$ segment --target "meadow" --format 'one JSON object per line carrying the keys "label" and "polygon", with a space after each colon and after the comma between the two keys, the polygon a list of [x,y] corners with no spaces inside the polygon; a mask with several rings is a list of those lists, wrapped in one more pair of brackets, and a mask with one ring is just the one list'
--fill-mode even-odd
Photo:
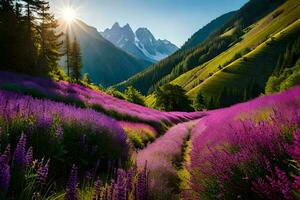
{"label": "meadow", "polygon": [[186,121],[198,118],[202,116],[202,112],[187,113],[189,112],[164,112],[131,103],[108,95],[103,92],[95,90],[76,84],[68,83],[64,81],[56,82],[48,79],[12,73],[2,71],[0,74],[1,78],[0,83],[0,89],[26,94],[42,99],[48,99],[73,105],[84,108],[90,108],[110,116],[118,120],[125,120],[127,121],[144,123],[148,124],[155,128],[159,133],[163,133],[168,127],[177,123]]}
{"label": "meadow", "polygon": [[[210,199],[214,198],[225,199],[245,198],[264,199],[299,199],[299,161],[300,88],[296,87],[285,92],[259,98],[227,108],[198,113],[199,120],[191,120],[174,126],[162,134],[149,124],[127,120],[118,121],[112,117],[88,107],[79,106],[75,104],[48,100],[45,96],[37,98],[25,94],[30,94],[31,90],[21,90],[23,94],[0,90],[0,122],[1,132],[0,136],[1,164],[0,177],[1,198],[9,197],[19,199],[29,199],[33,196],[38,199],[177,199]],[[27,88],[38,88],[46,94],[58,94],[54,92],[76,91],[75,100],[78,94],[82,95],[82,102],[87,101],[88,94],[95,93],[93,99],[106,94],[73,84],[48,82],[47,87],[42,85],[46,80],[27,77],[29,81],[11,81]],[[167,113],[159,118],[166,116],[174,123],[181,113]],[[111,97],[101,105],[112,105],[112,101],[120,102],[121,100]],[[141,106],[131,108],[127,106],[126,113]],[[152,109],[143,108],[151,113]],[[31,85],[40,81],[40,85]]]}

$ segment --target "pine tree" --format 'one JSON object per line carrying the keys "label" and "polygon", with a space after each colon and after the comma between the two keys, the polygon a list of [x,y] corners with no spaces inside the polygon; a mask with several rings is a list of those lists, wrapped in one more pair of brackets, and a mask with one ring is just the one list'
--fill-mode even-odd
{"label": "pine tree", "polygon": [[50,9],[49,2],[42,1],[40,2],[39,3],[39,11],[38,13],[40,17],[41,22],[38,28],[38,29],[40,36],[40,42],[39,63],[40,73],[42,74],[46,74],[51,71],[56,69],[58,65],[58,61],[61,55],[60,51],[62,44],[59,40],[59,38],[63,35],[61,34],[56,34],[55,30],[58,26],[58,24],[54,17],[50,12]]}
{"label": "pine tree", "polygon": [[204,96],[203,95],[201,91],[197,94],[196,99],[194,103],[194,108],[197,110],[201,110],[205,108],[206,107],[205,102]]}
{"label": "pine tree", "polygon": [[216,108],[213,97],[211,96],[208,103],[207,104],[207,108],[210,109],[215,109]]}
{"label": "pine tree", "polygon": [[80,73],[82,66],[82,57],[80,47],[78,42],[77,41],[77,40],[75,36],[72,46],[71,57],[70,59],[71,65],[70,65],[72,69],[72,73],[71,74],[72,78],[78,82],[80,80],[81,76],[81,71]]}
{"label": "pine tree", "polygon": [[23,52],[20,59],[21,59],[22,64],[23,65],[19,67],[21,72],[24,72],[32,74],[36,74],[38,70],[37,70],[38,50],[37,48],[38,44],[37,38],[38,38],[36,30],[37,30],[36,23],[35,24],[36,19],[36,15],[38,8],[38,0],[23,0],[24,3],[25,1],[25,16],[23,16],[23,20],[22,20],[20,25],[21,25],[23,29],[21,35],[22,33],[22,42],[23,40],[22,48]]}
{"label": "pine tree", "polygon": [[69,33],[69,27],[67,27],[67,31],[65,35],[66,35],[65,40],[65,48],[64,52],[66,56],[66,62],[67,74],[70,78],[71,61],[70,62],[71,56],[71,45]]}
{"label": "pine tree", "polygon": [[1,0],[0,3],[0,47],[1,51],[0,56],[0,69],[2,70],[6,70],[13,66],[14,62],[13,55],[14,57],[14,49],[15,37],[17,26],[17,20],[16,18],[15,11],[12,0]]}

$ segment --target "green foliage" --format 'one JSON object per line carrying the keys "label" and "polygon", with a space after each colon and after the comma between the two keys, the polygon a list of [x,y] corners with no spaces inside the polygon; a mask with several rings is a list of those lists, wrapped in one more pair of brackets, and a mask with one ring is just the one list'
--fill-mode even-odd
{"label": "green foliage", "polygon": [[202,93],[200,92],[199,92],[196,97],[195,101],[194,102],[194,106],[195,110],[202,110],[206,108],[206,104],[205,99]]}
{"label": "green foliage", "polygon": [[120,99],[124,100],[126,99],[126,95],[121,92],[117,90],[113,87],[111,87],[107,89],[106,92],[107,94]]}
{"label": "green foliage", "polygon": [[58,67],[56,68],[50,72],[49,73],[49,77],[55,81],[70,81],[69,77],[67,75],[62,68]]}
{"label": "green foliage", "polygon": [[141,105],[145,105],[145,98],[139,91],[134,88],[130,86],[130,87],[127,88],[124,93],[126,97],[125,99],[130,102]]}
{"label": "green foliage", "polygon": [[277,65],[273,72],[273,74],[269,79],[266,85],[265,89],[265,93],[267,94],[271,94],[277,92],[286,90],[292,87],[300,84],[299,73],[300,75],[300,38],[298,37],[299,38],[294,41],[292,41],[287,47],[284,53],[279,56],[278,58]]}
{"label": "green foliage", "polygon": [[87,84],[91,84],[91,82],[90,77],[88,73],[85,73],[83,76],[82,81]]}
{"label": "green foliage", "polygon": [[169,111],[192,111],[191,103],[192,103],[190,99],[186,96],[185,91],[181,86],[168,84],[166,85],[165,85],[161,88],[157,89],[155,93],[156,102],[155,103],[156,107],[162,110]]}

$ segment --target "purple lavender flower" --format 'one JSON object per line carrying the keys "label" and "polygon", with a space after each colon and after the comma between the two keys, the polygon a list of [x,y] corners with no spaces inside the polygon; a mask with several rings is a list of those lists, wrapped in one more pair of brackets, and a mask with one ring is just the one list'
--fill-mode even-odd
{"label": "purple lavender flower", "polygon": [[95,192],[93,198],[93,200],[101,200],[101,191],[102,193],[101,186],[101,181],[98,179],[95,183]]}
{"label": "purple lavender flower", "polygon": [[2,128],[0,126],[0,142],[1,142],[3,134]]}
{"label": "purple lavender flower", "polygon": [[300,190],[300,176],[296,176],[294,179],[293,186],[292,184],[293,189],[298,190]]}
{"label": "purple lavender flower", "polygon": [[290,152],[293,158],[300,164],[300,130],[298,131],[294,134],[294,138],[292,148],[291,146]]}
{"label": "purple lavender flower", "polygon": [[0,162],[9,163],[11,150],[10,144],[8,144],[4,152],[0,157]]}
{"label": "purple lavender flower", "polygon": [[24,166],[25,162],[25,152],[26,140],[26,136],[22,133],[20,138],[18,142],[15,150],[13,162],[15,166],[22,167]]}
{"label": "purple lavender flower", "polygon": [[135,195],[137,195],[137,199],[141,200],[143,199],[147,200],[148,199],[147,182],[147,174],[145,173],[148,173],[144,171],[142,172],[138,175],[136,190],[137,194]]}
{"label": "purple lavender flower", "polygon": [[33,150],[31,146],[27,151],[25,158],[25,164],[27,167],[30,166],[33,160]]}
{"label": "purple lavender flower", "polygon": [[76,200],[78,199],[77,188],[77,167],[74,165],[73,164],[69,179],[67,185],[66,193],[65,198],[67,200]]}
{"label": "purple lavender flower", "polygon": [[63,135],[63,128],[62,130],[61,126],[58,126],[56,130],[56,135],[59,140],[61,140]]}
{"label": "purple lavender flower", "polygon": [[37,172],[37,177],[36,179],[39,184],[45,184],[47,179],[49,166],[49,159],[44,166],[42,161],[41,164]]}
{"label": "purple lavender flower", "polygon": [[125,200],[127,199],[126,195],[127,193],[126,188],[127,190],[126,183],[126,172],[124,170],[120,169],[118,169],[117,174],[117,181],[116,185],[117,189],[117,199],[120,200]]}
{"label": "purple lavender flower", "polygon": [[10,166],[8,165],[10,154],[10,145],[8,145],[5,151],[0,157],[0,190],[7,191],[8,187],[9,187],[10,177]]}

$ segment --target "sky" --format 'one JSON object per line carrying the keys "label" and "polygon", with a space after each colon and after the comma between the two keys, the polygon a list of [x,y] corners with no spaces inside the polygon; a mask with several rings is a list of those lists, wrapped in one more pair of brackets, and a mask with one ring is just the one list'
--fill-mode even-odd
{"label": "sky", "polygon": [[100,31],[111,27],[115,22],[119,22],[122,27],[128,23],[135,30],[140,27],[145,27],[149,29],[156,38],[166,39],[180,46],[195,32],[215,18],[230,11],[237,10],[249,0],[50,0],[50,4],[55,14],[60,15],[64,8],[70,6],[76,11],[76,17],[80,19],[89,25],[96,27]]}

